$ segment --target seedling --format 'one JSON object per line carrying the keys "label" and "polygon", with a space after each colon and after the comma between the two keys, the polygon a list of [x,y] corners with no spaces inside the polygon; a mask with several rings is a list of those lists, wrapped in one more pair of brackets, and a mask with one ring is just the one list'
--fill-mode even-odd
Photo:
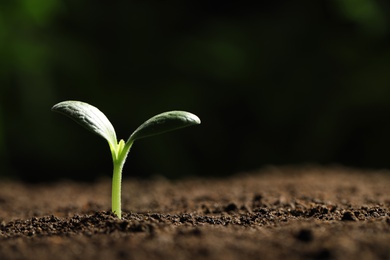
{"label": "seedling", "polygon": [[183,111],[171,111],[162,113],[155,116],[146,121],[135,130],[130,136],[126,142],[122,139],[118,142],[114,128],[106,116],[97,108],[84,102],[76,101],[63,101],[53,106],[52,111],[61,113],[69,117],[89,130],[107,140],[111,151],[113,163],[112,196],[112,211],[121,219],[121,189],[122,173],[123,167],[129,152],[135,140],[150,136],[159,134],[173,130],[201,123],[200,119],[195,115],[191,113]]}

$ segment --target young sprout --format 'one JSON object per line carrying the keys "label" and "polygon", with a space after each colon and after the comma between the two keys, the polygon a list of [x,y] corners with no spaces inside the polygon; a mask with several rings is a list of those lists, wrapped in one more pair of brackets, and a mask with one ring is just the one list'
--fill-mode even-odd
{"label": "young sprout", "polygon": [[155,116],[146,121],[135,130],[130,136],[126,142],[122,139],[118,142],[114,128],[106,116],[97,108],[84,102],[78,101],[63,101],[53,106],[52,111],[61,113],[69,117],[89,130],[107,140],[111,151],[113,163],[112,196],[112,211],[121,219],[121,190],[122,170],[128,154],[135,140],[150,136],[193,125],[201,124],[200,119],[195,115],[191,113],[183,111],[171,111],[162,113]]}

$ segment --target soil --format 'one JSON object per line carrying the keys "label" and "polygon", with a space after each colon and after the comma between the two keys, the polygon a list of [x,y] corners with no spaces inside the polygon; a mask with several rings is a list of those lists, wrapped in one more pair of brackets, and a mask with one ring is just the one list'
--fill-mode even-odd
{"label": "soil", "polygon": [[390,259],[390,171],[367,171],[337,167],[324,168],[311,166],[299,167],[269,167],[258,172],[244,173],[221,179],[189,179],[172,181],[161,178],[146,180],[127,179],[123,181],[122,196],[123,217],[120,221],[110,211],[110,179],[104,179],[91,183],[64,181],[47,184],[30,184],[12,181],[1,181],[0,186],[0,259],[175,259],[370,259]]}

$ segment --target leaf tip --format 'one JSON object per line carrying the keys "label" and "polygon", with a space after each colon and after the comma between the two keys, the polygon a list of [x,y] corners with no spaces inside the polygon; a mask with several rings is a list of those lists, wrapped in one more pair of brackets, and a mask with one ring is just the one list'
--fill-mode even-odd
{"label": "leaf tip", "polygon": [[201,124],[201,121],[199,117],[194,114],[191,114],[190,116],[191,120],[195,123],[193,124]]}

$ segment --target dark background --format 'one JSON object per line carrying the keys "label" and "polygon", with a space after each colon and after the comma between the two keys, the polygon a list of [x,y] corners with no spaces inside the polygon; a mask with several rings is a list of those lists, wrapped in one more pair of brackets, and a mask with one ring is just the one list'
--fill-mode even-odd
{"label": "dark background", "polygon": [[201,118],[202,125],[135,142],[125,167],[124,176],[143,176],[162,175],[171,178],[186,176],[221,176],[260,168],[266,165],[303,164],[307,163],[330,164],[334,163],[361,168],[390,168],[390,71],[389,2],[372,0],[268,1],[251,3],[243,1],[150,1],[10,0],[0,2],[0,176],[38,181],[68,178],[90,180],[102,176],[110,176],[112,169],[110,152],[105,140],[88,132],[64,116],[51,112],[49,108],[58,102],[70,99],[85,101],[100,108],[112,122],[120,138],[126,139],[136,127],[151,116],[164,111],[178,109],[193,112]]}

